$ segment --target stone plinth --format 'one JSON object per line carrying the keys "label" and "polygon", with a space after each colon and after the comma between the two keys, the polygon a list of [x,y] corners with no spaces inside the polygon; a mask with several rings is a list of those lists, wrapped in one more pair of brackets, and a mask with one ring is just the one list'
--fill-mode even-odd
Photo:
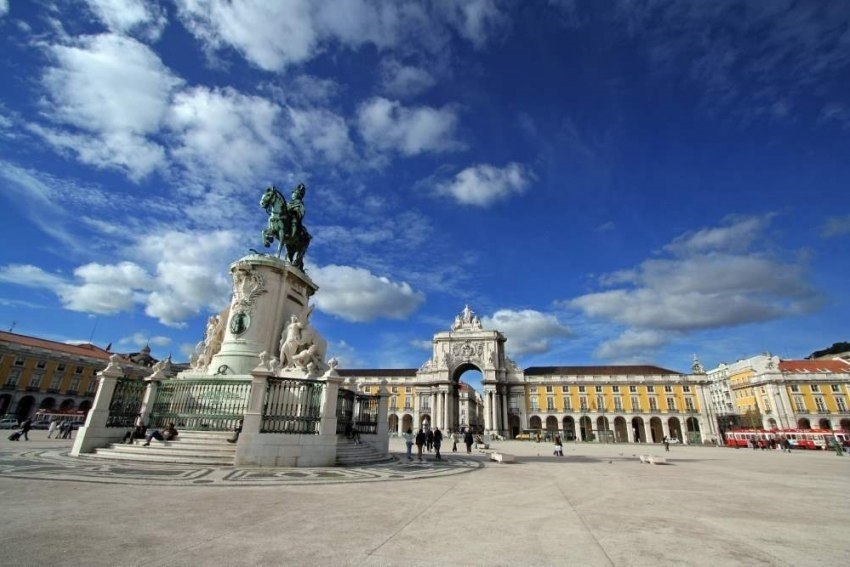
{"label": "stone plinth", "polygon": [[293,315],[300,317],[306,311],[309,299],[319,289],[303,271],[273,256],[248,255],[233,263],[230,268],[233,279],[233,294],[224,337],[220,351],[213,357],[208,370],[209,374],[248,375],[257,364],[259,354],[266,351],[270,356],[278,354],[281,335],[285,325]]}

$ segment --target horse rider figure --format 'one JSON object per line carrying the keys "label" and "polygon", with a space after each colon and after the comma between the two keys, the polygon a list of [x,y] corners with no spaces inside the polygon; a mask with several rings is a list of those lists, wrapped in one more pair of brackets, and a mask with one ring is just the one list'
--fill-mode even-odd
{"label": "horse rider figure", "polygon": [[298,235],[298,231],[303,229],[302,220],[304,216],[305,212],[303,201],[303,197],[307,188],[303,183],[299,183],[292,191],[290,200],[287,204],[287,209],[290,226],[290,230],[289,237],[294,238]]}
{"label": "horse rider figure", "polygon": [[290,264],[303,270],[303,258],[309,244],[311,237],[304,227],[302,222],[305,212],[303,198],[307,188],[302,182],[293,189],[289,203],[274,186],[267,188],[260,204],[269,214],[268,227],[263,232],[264,246],[269,247],[276,237],[279,241],[278,258],[284,246],[286,247],[286,257]]}

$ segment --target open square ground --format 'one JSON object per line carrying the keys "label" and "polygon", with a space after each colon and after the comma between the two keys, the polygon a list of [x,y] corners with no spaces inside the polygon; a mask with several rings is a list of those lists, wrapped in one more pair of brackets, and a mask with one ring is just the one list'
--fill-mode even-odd
{"label": "open square ground", "polygon": [[[675,446],[667,454],[661,445],[566,444],[564,457],[554,457],[552,444],[511,441],[498,442],[492,447],[517,456],[517,464],[496,464],[482,451],[451,453],[449,445],[443,463],[427,453],[423,463],[407,461],[400,439],[392,439],[391,448],[400,458],[399,463],[358,469],[217,469],[171,465],[142,465],[67,456],[68,441],[47,440],[45,431],[33,431],[29,442],[0,441],[0,495],[5,515],[0,530],[3,565],[557,565],[846,565],[850,552],[848,533],[850,457],[827,452],[782,452]],[[639,454],[667,455],[668,465],[641,465]]]}

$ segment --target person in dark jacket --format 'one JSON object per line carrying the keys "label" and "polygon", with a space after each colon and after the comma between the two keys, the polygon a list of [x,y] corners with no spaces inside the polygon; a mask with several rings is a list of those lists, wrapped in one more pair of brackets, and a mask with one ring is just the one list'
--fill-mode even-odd
{"label": "person in dark jacket", "polygon": [[474,442],[474,437],[471,428],[467,428],[464,435],[464,442],[466,445],[467,453],[471,453],[472,446]]}
{"label": "person in dark jacket", "polygon": [[422,461],[422,450],[424,445],[426,441],[426,436],[422,429],[419,429],[416,436],[415,441],[417,448],[417,456],[419,461]]}
{"label": "person in dark jacket", "polygon": [[426,434],[426,449],[429,453],[431,451],[433,446],[434,436],[433,430],[429,429]]}
{"label": "person in dark jacket", "polygon": [[31,419],[27,418],[21,425],[21,432],[23,439],[29,442],[28,433],[32,428],[32,423]]}
{"label": "person in dark jacket", "polygon": [[433,433],[433,445],[435,452],[436,459],[441,460],[440,449],[443,437],[442,433],[437,426]]}

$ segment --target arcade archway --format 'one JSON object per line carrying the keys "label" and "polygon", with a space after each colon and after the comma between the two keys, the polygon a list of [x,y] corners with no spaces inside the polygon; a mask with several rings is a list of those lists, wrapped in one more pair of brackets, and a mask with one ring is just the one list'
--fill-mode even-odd
{"label": "arcade archway", "polygon": [[576,439],[575,422],[574,418],[572,416],[568,416],[563,418],[563,422],[564,440],[568,441],[572,441]]}
{"label": "arcade archway", "polygon": [[483,375],[480,369],[473,363],[463,363],[457,367],[452,375],[447,403],[446,414],[447,421],[450,430],[462,431],[469,427],[476,432],[481,432],[484,428],[484,403],[482,381]]}
{"label": "arcade archway", "polygon": [[619,443],[623,443],[628,442],[628,438],[626,420],[621,416],[619,416],[614,419],[614,432],[615,442]]}
{"label": "arcade archway", "polygon": [[651,439],[653,443],[660,443],[663,439],[664,436],[662,422],[659,417],[652,417],[650,420],[650,431]]}
{"label": "arcade archway", "polygon": [[646,435],[645,431],[644,422],[641,417],[634,417],[632,420],[632,427],[634,440],[635,442],[646,443]]}

